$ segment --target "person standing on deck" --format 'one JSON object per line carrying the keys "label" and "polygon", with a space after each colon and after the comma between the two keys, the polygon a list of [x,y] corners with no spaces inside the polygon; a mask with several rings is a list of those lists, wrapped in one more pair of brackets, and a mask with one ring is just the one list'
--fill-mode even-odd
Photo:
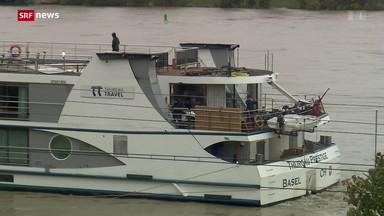
{"label": "person standing on deck", "polygon": [[247,99],[245,103],[246,105],[246,109],[248,112],[248,121],[251,121],[254,126],[255,123],[254,119],[255,113],[255,104],[256,106],[256,110],[258,109],[257,106],[257,100],[255,100],[250,94],[249,96],[248,94]]}
{"label": "person standing on deck", "polygon": [[119,46],[120,42],[118,36],[117,38],[116,33],[112,33],[113,40],[112,41],[112,49],[113,51],[117,51],[118,53],[119,49]]}
{"label": "person standing on deck", "polygon": [[[258,105],[257,104],[257,100],[255,100],[250,94],[249,96],[248,94],[247,99],[245,103],[246,103],[246,108],[247,110],[252,112],[255,111],[255,105]],[[256,110],[257,108],[257,106],[256,106]]]}

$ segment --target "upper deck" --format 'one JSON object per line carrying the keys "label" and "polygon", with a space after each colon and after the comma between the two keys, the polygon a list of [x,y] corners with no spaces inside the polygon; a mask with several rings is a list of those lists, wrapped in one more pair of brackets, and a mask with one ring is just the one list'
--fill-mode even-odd
{"label": "upper deck", "polygon": [[[124,55],[147,54],[153,55],[156,59],[156,67],[158,76],[213,77],[234,77],[257,76],[268,76],[274,74],[269,70],[270,65],[265,62],[264,69],[247,69],[238,65],[239,57],[239,52],[234,52],[240,45],[232,44],[213,44],[191,43],[182,43],[180,47],[168,46],[128,45],[121,45],[120,53]],[[110,49],[110,44],[72,43],[29,42],[9,41],[0,41],[0,72],[13,73],[21,73],[46,75],[68,75],[79,76],[83,70],[91,60],[95,53],[108,53]],[[118,54],[114,51],[113,54]]]}
{"label": "upper deck", "polygon": [[[265,121],[282,113],[291,114],[304,114],[311,110],[311,106],[297,107],[299,101],[286,92],[281,91],[295,103],[290,110],[280,105],[273,99],[263,95],[261,84],[268,83],[279,89],[278,85],[273,83],[277,75],[270,70],[269,57],[265,56],[264,69],[249,69],[238,65],[238,54],[234,51],[240,46],[231,44],[181,44],[181,47],[160,46],[122,45],[121,52],[102,52],[110,49],[108,44],[37,43],[1,42],[3,51],[0,55],[0,72],[4,73],[0,86],[1,119],[59,123],[63,122],[70,123],[76,122],[83,123],[83,119],[92,120],[94,124],[104,124],[108,121],[110,125],[126,126],[130,124],[148,126],[147,122],[156,122],[161,127],[169,127],[221,131],[246,132],[268,128]],[[249,95],[254,98],[253,108],[248,108],[246,101]],[[100,89],[112,91],[102,97]],[[101,109],[88,109],[89,103]],[[125,98],[111,97],[115,95],[125,95]],[[102,112],[106,106],[110,112],[106,113]],[[95,88],[99,91],[97,96]],[[116,60],[113,64],[109,63]]]}
{"label": "upper deck", "polygon": [[224,66],[220,68],[209,67],[203,68],[199,67],[187,68],[175,68],[170,66],[163,68],[159,68],[157,71],[158,75],[169,76],[190,76],[195,77],[193,76],[216,77],[238,77],[259,76],[272,75],[274,72],[264,70],[256,69],[250,69],[243,67],[240,68],[236,67],[228,67]]}

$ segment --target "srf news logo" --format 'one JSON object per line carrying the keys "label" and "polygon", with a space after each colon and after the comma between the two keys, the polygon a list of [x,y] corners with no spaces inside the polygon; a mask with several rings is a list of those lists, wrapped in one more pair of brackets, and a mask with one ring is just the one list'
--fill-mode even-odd
{"label": "srf news logo", "polygon": [[18,10],[18,15],[17,13],[18,19],[18,21],[35,21],[35,17],[37,19],[58,19],[59,17],[59,13],[49,13],[43,12],[44,13],[37,12],[36,14],[34,10]]}

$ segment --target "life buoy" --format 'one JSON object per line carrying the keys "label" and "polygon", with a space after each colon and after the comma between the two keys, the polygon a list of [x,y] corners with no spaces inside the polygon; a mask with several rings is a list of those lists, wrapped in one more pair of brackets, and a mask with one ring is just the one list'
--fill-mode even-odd
{"label": "life buoy", "polygon": [[[21,51],[22,51],[20,46],[18,45],[12,45],[10,48],[10,52],[13,58],[14,57],[19,57],[21,55]],[[19,50],[16,52],[14,52],[13,49],[16,48]]]}
{"label": "life buoy", "polygon": [[254,120],[255,124],[258,129],[263,129],[264,127],[264,121],[262,117],[258,115],[255,115]]}

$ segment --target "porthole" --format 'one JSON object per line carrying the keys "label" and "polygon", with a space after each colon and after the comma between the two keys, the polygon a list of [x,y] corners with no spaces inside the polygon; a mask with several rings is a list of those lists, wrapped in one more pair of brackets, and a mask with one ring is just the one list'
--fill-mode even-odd
{"label": "porthole", "polygon": [[70,141],[67,137],[59,135],[57,135],[52,138],[49,145],[51,154],[55,159],[60,160],[65,160],[70,156],[72,149],[72,145]]}

